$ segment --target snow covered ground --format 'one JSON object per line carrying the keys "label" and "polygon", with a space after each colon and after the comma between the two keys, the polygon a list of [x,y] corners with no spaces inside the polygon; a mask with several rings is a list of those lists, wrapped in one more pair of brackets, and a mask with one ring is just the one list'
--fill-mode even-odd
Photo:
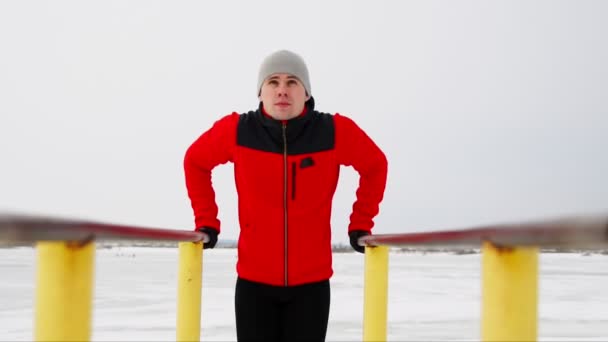
{"label": "snow covered ground", "polygon": [[[456,255],[445,253],[395,253],[390,256],[388,331],[388,339],[394,341],[433,341],[479,340],[480,292],[480,256],[476,254]],[[96,258],[96,282],[93,321],[93,341],[175,341],[175,323],[177,248],[121,248],[99,249]],[[606,341],[608,337],[608,255],[542,254],[540,260],[539,339],[546,341]],[[0,249],[0,341],[32,341],[35,262],[35,251],[30,248]],[[204,253],[204,262],[202,320],[202,340],[235,340],[233,300],[236,254],[235,249],[219,249]],[[362,336],[363,256],[355,253],[335,253],[334,258],[335,275],[332,279],[332,301],[327,341],[358,341]]]}

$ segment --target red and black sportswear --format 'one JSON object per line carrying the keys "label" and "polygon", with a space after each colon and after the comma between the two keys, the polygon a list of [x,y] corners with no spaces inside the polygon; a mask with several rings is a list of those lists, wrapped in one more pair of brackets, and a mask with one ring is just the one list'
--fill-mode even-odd
{"label": "red and black sportswear", "polygon": [[370,231],[384,193],[387,176],[387,161],[383,152],[352,120],[339,114],[333,115],[314,111],[314,100],[307,101],[307,111],[301,115],[285,122],[275,120],[263,114],[262,106],[257,110],[241,114],[233,113],[220,119],[191,145],[186,153],[184,163],[186,183],[194,214],[196,227],[211,227],[220,230],[220,222],[217,217],[218,211],[210,173],[215,166],[233,161],[238,201],[240,231],[238,246],[237,273],[241,278],[270,285],[291,286],[329,279],[333,273],[330,223],[332,200],[337,184],[340,165],[351,166],[361,175],[348,230]]}

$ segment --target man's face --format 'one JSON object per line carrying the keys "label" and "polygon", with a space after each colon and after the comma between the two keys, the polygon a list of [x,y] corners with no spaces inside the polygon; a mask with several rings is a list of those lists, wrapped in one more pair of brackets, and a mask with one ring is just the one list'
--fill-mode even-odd
{"label": "man's face", "polygon": [[311,97],[307,95],[303,85],[298,78],[289,74],[279,73],[281,74],[274,74],[267,78],[262,85],[259,98],[262,103],[265,110],[270,116],[277,120],[289,120],[301,114],[304,108],[306,101]]}

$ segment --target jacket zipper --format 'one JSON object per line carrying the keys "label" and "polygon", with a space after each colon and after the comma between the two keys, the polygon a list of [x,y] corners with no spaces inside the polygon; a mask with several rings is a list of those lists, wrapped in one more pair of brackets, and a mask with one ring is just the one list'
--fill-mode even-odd
{"label": "jacket zipper", "polygon": [[296,198],[296,170],[297,170],[295,162],[292,162],[292,200],[295,200]]}
{"label": "jacket zipper", "polygon": [[284,171],[284,192],[283,196],[284,212],[284,285],[288,287],[288,211],[287,207],[288,193],[288,173],[287,150],[286,123],[284,122],[282,123],[283,145]]}

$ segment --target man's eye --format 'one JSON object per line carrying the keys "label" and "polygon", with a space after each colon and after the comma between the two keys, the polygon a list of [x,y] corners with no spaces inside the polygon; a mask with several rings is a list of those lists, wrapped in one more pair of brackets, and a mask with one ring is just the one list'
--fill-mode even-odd
{"label": "man's eye", "polygon": [[288,83],[290,85],[297,85],[297,81],[293,80],[289,80]]}

